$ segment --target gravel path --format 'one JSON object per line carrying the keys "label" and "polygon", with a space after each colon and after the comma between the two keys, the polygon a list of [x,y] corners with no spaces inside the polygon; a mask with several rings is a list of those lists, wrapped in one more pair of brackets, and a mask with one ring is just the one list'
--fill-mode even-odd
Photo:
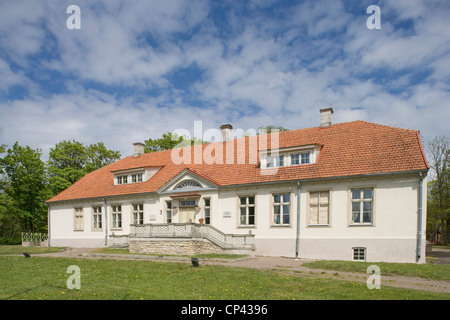
{"label": "gravel path", "polygon": [[[302,264],[312,261],[305,259],[295,259],[283,257],[274,257],[256,256],[254,257],[244,258],[232,260],[226,259],[199,259],[201,265],[216,265],[273,270],[298,276],[317,277],[365,282],[371,274],[365,273],[354,273],[330,270],[315,269],[306,267]],[[102,259],[109,259],[132,260],[150,261],[191,263],[190,258],[174,257],[164,257],[141,255],[119,254],[106,254],[92,253],[98,249],[76,248],[68,248],[66,251],[46,254],[39,254],[39,256],[75,258]],[[384,275],[381,269],[381,288],[383,285],[395,287],[445,293],[450,293],[450,281],[443,281],[429,280],[421,278],[398,276],[390,276]],[[444,249],[444,252],[438,252],[436,255],[442,258],[437,257],[435,263],[445,263],[450,261],[444,259],[449,258],[450,253],[450,249]]]}

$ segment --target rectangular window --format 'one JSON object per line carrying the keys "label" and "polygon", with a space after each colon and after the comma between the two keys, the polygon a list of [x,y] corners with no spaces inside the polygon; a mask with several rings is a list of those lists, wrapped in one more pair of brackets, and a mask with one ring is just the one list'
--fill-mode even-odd
{"label": "rectangular window", "polygon": [[205,219],[204,223],[206,224],[210,224],[211,222],[210,199],[211,198],[204,198],[204,215]]}
{"label": "rectangular window", "polygon": [[170,201],[166,201],[166,222],[168,223],[172,223],[172,202]]}
{"label": "rectangular window", "polygon": [[117,176],[117,183],[118,185],[123,184],[127,184],[128,182],[128,176],[126,175],[120,175],[122,176]]}
{"label": "rectangular window", "polygon": [[320,192],[310,192],[310,200],[309,207],[310,205],[309,220],[309,225],[329,225],[329,191],[322,191]]}
{"label": "rectangular window", "polygon": [[74,230],[83,230],[84,225],[83,216],[83,208],[75,208],[74,215]]}
{"label": "rectangular window", "polygon": [[102,207],[100,206],[96,206],[92,208],[93,210],[93,229],[100,230],[102,229]]}
{"label": "rectangular window", "polygon": [[366,259],[366,248],[353,248],[353,260],[356,261],[365,261]]}
{"label": "rectangular window", "polygon": [[114,228],[118,229],[122,228],[122,214],[121,205],[113,205],[112,208],[112,228]]}
{"label": "rectangular window", "polygon": [[195,200],[182,200],[180,206],[183,207],[192,207],[196,205],[196,204]]}
{"label": "rectangular window", "polygon": [[143,224],[144,219],[143,210],[143,204],[134,204],[133,207],[133,224]]}
{"label": "rectangular window", "polygon": [[352,205],[352,224],[371,224],[373,221],[373,188],[368,188],[364,189],[351,189]]}
{"label": "rectangular window", "polygon": [[298,154],[291,154],[291,165],[296,165],[300,164],[300,155]]}
{"label": "rectangular window", "polygon": [[132,183],[142,182],[143,180],[143,174],[141,173],[137,173],[139,174],[133,174],[131,175],[131,179]]}
{"label": "rectangular window", "polygon": [[273,197],[273,206],[274,211],[273,218],[273,223],[276,225],[289,225],[290,223],[290,207],[291,203],[290,198],[290,193],[286,193],[282,194],[274,194]]}
{"label": "rectangular window", "polygon": [[310,153],[308,152],[306,153],[302,153],[301,156],[301,164],[309,164],[310,162]]}
{"label": "rectangular window", "polygon": [[266,167],[269,168],[274,167],[275,165],[272,157],[267,157],[266,160]]}
{"label": "rectangular window", "polygon": [[239,198],[240,204],[240,226],[254,226],[255,224],[255,196],[244,196]]}
{"label": "rectangular window", "polygon": [[280,155],[278,159],[279,159],[278,163],[279,167],[283,167],[285,165],[284,162],[284,155]]}

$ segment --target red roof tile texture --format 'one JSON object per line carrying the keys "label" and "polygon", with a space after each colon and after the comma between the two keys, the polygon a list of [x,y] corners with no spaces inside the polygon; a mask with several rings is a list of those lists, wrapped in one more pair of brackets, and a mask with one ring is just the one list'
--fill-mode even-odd
{"label": "red roof tile texture", "polygon": [[[317,145],[321,146],[317,163],[279,168],[271,174],[267,174],[269,169],[261,169],[259,165],[259,150],[271,149],[271,135],[242,138],[223,143],[214,143],[174,150],[175,159],[180,155],[186,156],[184,163],[177,164],[172,161],[172,150],[144,154],[137,157],[129,156],[88,174],[68,188],[48,201],[52,202],[70,200],[156,192],[182,171],[187,169],[219,186],[223,186],[282,181],[326,178],[425,170],[429,169],[422,147],[418,131],[387,126],[361,121],[334,124],[328,127],[318,127],[281,132],[278,135],[278,140],[274,139],[274,146],[280,149],[308,145]],[[161,167],[149,180],[141,183],[114,185],[114,172],[127,169]],[[234,146],[234,152],[227,158],[226,147]],[[216,162],[208,165],[208,158],[201,155],[211,155]],[[223,148],[222,157],[219,151]],[[222,159],[221,163],[216,159]]]}

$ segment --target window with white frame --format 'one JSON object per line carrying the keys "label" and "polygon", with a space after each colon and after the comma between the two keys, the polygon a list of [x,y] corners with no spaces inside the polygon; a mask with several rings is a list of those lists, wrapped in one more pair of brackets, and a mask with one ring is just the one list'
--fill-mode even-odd
{"label": "window with white frame", "polygon": [[328,225],[329,223],[330,194],[329,191],[318,191],[314,192],[310,192],[309,203],[309,225]]}
{"label": "window with white frame", "polygon": [[275,163],[274,158],[269,156],[269,157],[266,158],[266,167],[269,168],[275,167]]}
{"label": "window with white frame", "polygon": [[278,160],[278,167],[282,167],[285,166],[285,155],[279,155]]}
{"label": "window with white frame", "polygon": [[139,183],[144,181],[144,171],[140,171],[142,172],[123,173],[117,174],[115,176],[115,185],[120,185],[134,183]]}
{"label": "window with white frame", "polygon": [[166,201],[166,222],[168,223],[172,223],[172,202],[170,201]]}
{"label": "window with white frame", "polygon": [[284,193],[280,194],[274,194],[273,197],[273,221],[274,225],[289,225],[290,223],[291,201],[291,197],[290,193]]}
{"label": "window with white frame", "polygon": [[374,188],[362,188],[360,189],[351,189],[351,203],[352,213],[351,224],[373,224],[373,202]]}
{"label": "window with white frame", "polygon": [[299,165],[300,163],[300,154],[296,153],[298,154],[292,154],[290,155],[291,161],[291,165]]}
{"label": "window with white frame", "polygon": [[133,224],[143,224],[144,222],[144,217],[143,204],[133,204]]}
{"label": "window with white frame", "polygon": [[119,185],[123,184],[127,184],[128,182],[128,176],[126,175],[119,175],[121,176],[117,176],[117,184]]}
{"label": "window with white frame", "polygon": [[204,198],[204,219],[205,224],[210,224],[211,222],[211,203],[210,198]]}
{"label": "window with white frame", "polygon": [[286,155],[280,155],[276,156],[267,156],[265,159],[265,167],[268,168],[278,167],[282,167],[286,165],[285,156]]}
{"label": "window with white frame", "polygon": [[306,153],[301,153],[301,164],[309,164],[310,162],[310,153],[308,152],[304,152]]}
{"label": "window with white frame", "polygon": [[113,205],[112,208],[112,228],[114,229],[118,229],[122,228],[122,210],[121,205]]}
{"label": "window with white frame", "polygon": [[194,200],[183,200],[181,201],[180,202],[180,207],[192,207],[196,206],[196,201]]}
{"label": "window with white frame", "polygon": [[299,147],[287,148],[276,150],[267,150],[261,151],[260,155],[261,161],[261,168],[263,169],[268,168],[285,167],[303,165],[314,163],[316,160],[320,151],[321,145],[309,145]]}
{"label": "window with white frame", "polygon": [[241,196],[240,198],[239,196],[240,210],[240,226],[254,226],[255,224],[255,196]]}
{"label": "window with white frame", "polygon": [[137,173],[135,174],[131,174],[131,182],[133,183],[142,182],[143,180],[143,174],[141,173]]}
{"label": "window with white frame", "polygon": [[83,230],[84,226],[83,208],[79,207],[81,208],[75,208],[74,211],[74,230]]}
{"label": "window with white frame", "polygon": [[96,206],[92,207],[92,226],[93,230],[101,230],[102,228],[102,207],[100,206]]}
{"label": "window with white frame", "polygon": [[353,248],[353,260],[356,261],[365,261],[366,259],[366,248]]}

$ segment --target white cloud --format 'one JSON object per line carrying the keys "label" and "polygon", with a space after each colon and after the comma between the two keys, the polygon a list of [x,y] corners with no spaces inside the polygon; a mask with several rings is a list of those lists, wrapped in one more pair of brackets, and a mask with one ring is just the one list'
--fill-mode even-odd
{"label": "white cloud", "polygon": [[30,2],[2,1],[0,4],[0,39],[2,48],[7,52],[9,57],[15,61],[22,64],[26,63],[25,56],[33,54],[39,51],[45,38],[45,34],[43,31],[41,19],[45,13],[45,9],[36,1]]}
{"label": "white cloud", "polygon": [[[450,29],[446,28],[449,11],[444,2],[433,4],[427,2],[393,1],[382,4],[382,30],[368,30],[365,23],[368,16],[362,7],[361,14],[349,13],[341,2],[307,1],[294,5],[273,1],[240,3],[213,3],[205,1],[162,1],[78,1],[81,11],[81,30],[69,30],[65,27],[67,3],[59,1],[25,2],[2,2],[0,10],[0,92],[4,93],[0,102],[0,139],[9,145],[17,141],[37,147],[50,148],[63,139],[74,139],[86,143],[104,142],[109,148],[121,151],[123,155],[131,154],[132,142],[159,137],[164,133],[181,127],[192,131],[194,120],[203,120],[205,130],[226,123],[245,130],[269,124],[281,125],[293,129],[316,126],[320,122],[318,109],[330,106],[335,109],[334,122],[340,122],[358,119],[421,130],[427,136],[448,134],[449,102]],[[195,81],[180,79],[187,84],[181,89],[171,82],[170,76],[190,66],[202,72]],[[45,71],[54,71],[60,75],[63,89],[56,92],[43,87],[33,76],[52,77]],[[8,94],[8,89],[18,85],[28,88],[28,95],[17,97]],[[217,19],[211,10],[218,7],[226,8]],[[91,80],[95,85],[87,87]]]}

